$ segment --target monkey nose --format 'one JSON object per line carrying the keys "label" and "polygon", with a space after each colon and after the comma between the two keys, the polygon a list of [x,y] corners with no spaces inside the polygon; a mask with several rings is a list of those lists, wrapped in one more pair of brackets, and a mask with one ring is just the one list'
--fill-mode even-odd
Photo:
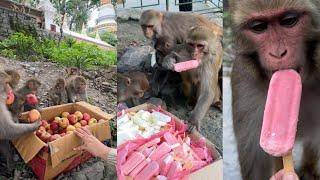
{"label": "monkey nose", "polygon": [[280,59],[284,57],[287,53],[287,50],[285,49],[281,50],[277,50],[273,52],[270,52],[269,55],[275,58]]}

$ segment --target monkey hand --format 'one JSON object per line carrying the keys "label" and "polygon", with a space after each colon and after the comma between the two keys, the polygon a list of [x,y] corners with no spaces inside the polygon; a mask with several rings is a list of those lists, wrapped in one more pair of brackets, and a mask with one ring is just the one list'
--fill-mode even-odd
{"label": "monkey hand", "polygon": [[174,64],[176,63],[176,59],[172,57],[168,58],[165,58],[162,63],[162,67],[169,70],[174,70]]}

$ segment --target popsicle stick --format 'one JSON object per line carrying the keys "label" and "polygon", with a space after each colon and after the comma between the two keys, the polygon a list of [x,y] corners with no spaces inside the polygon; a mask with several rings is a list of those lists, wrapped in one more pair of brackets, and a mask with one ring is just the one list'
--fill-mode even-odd
{"label": "popsicle stick", "polygon": [[290,152],[290,153],[282,157],[283,159],[283,164],[285,172],[294,172],[294,165],[293,161],[292,152]]}

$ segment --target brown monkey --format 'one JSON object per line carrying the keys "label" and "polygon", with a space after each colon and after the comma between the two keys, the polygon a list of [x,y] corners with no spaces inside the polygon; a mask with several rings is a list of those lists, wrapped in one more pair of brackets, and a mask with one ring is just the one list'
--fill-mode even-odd
{"label": "brown monkey", "polygon": [[17,97],[15,101],[10,109],[14,111],[16,110],[20,110],[21,101],[25,100],[24,101],[23,110],[22,112],[27,111],[29,111],[33,109],[38,109],[38,104],[34,105],[32,105],[26,101],[26,96],[29,94],[33,94],[37,96],[38,90],[41,85],[41,82],[38,80],[34,78],[30,78],[32,79],[27,80],[24,86],[15,92],[15,94]]}
{"label": "brown monkey", "polygon": [[297,137],[297,141],[301,140],[304,144],[304,154],[302,167],[300,177],[303,179],[320,179],[320,173],[316,165],[319,160],[319,155],[320,149],[318,140],[320,125],[319,121],[320,113],[318,109],[320,100],[320,88],[319,84],[320,70],[319,66],[320,60],[319,31],[320,27],[319,14],[320,1],[316,0],[276,0],[272,1],[262,0],[244,0],[240,1],[232,0],[230,4],[232,16],[235,42],[237,53],[234,63],[232,75],[233,123],[235,136],[237,141],[239,160],[243,179],[268,179],[283,166],[280,158],[273,157],[264,152],[259,143],[260,134],[269,83],[272,73],[281,69],[294,69],[300,74],[303,85],[303,89],[301,101]]}
{"label": "brown monkey", "polygon": [[83,76],[73,75],[69,77],[66,82],[66,88],[68,99],[69,102],[72,103],[82,101],[88,101],[87,92],[87,83],[86,79]]}
{"label": "brown monkey", "polygon": [[149,89],[149,82],[146,75],[144,73],[140,72],[129,72],[122,74],[118,74],[117,81],[117,91],[118,103],[127,101],[126,102],[133,106],[139,105],[139,99],[143,97],[145,92]]}
{"label": "brown monkey", "polygon": [[78,68],[74,67],[71,67],[66,69],[67,77],[73,76],[76,75],[80,75],[80,70]]}
{"label": "brown monkey", "polygon": [[199,131],[201,126],[201,121],[204,117],[208,110],[211,105],[220,101],[221,94],[220,89],[218,82],[218,77],[219,71],[221,67],[222,61],[222,52],[223,54],[222,46],[220,40],[221,37],[217,37],[211,30],[210,28],[203,26],[198,26],[191,29],[188,34],[185,44],[176,47],[176,48],[172,53],[165,57],[163,62],[164,66],[169,69],[173,70],[173,63],[194,59],[198,60],[200,64],[198,68],[186,71],[180,73],[182,78],[183,84],[183,90],[186,97],[188,97],[188,101],[193,98],[196,100],[196,104],[191,114],[190,118],[190,122],[197,127]]}
{"label": "brown monkey", "polygon": [[41,122],[37,121],[31,124],[23,124],[15,123],[19,121],[18,120],[14,120],[12,116],[7,107],[6,102],[7,93],[11,88],[9,84],[10,80],[11,79],[9,75],[2,71],[0,71],[0,115],[1,119],[0,124],[0,153],[6,156],[8,169],[11,171],[13,167],[13,163],[11,147],[9,141],[19,137],[27,133],[34,131],[40,126]]}
{"label": "brown monkey", "polygon": [[49,90],[48,95],[49,93],[49,98],[51,99],[51,103],[54,105],[59,105],[63,104],[68,103],[68,98],[66,90],[66,83],[64,78],[59,78],[56,80],[56,84]]}
{"label": "brown monkey", "polygon": [[10,83],[9,83],[12,89],[15,89],[17,86],[20,80],[20,74],[15,70],[5,70],[5,71],[11,78]]}

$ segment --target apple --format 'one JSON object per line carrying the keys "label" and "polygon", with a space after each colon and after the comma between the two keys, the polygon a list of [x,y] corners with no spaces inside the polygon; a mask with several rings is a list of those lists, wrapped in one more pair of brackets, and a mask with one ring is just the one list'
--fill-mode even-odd
{"label": "apple", "polygon": [[81,126],[85,126],[89,123],[85,120],[81,120],[80,122]]}
{"label": "apple", "polygon": [[73,131],[77,128],[76,127],[72,125],[68,125],[66,129],[68,134],[69,131]]}
{"label": "apple", "polygon": [[68,118],[66,117],[71,113],[67,112],[64,112],[60,115],[64,118]]}
{"label": "apple", "polygon": [[56,133],[59,134],[66,133],[66,129],[64,128],[62,128],[60,127],[58,132]]}
{"label": "apple", "polygon": [[51,135],[47,132],[45,132],[41,134],[40,139],[45,142],[49,142],[48,141]]}
{"label": "apple", "polygon": [[15,99],[15,96],[12,89],[10,89],[7,93],[7,95],[6,104],[9,105],[13,104]]}
{"label": "apple", "polygon": [[78,121],[75,125],[74,123],[74,127],[76,128],[80,128],[82,126]]}
{"label": "apple", "polygon": [[83,118],[81,119],[88,121],[89,121],[91,117],[90,116],[89,114],[85,113],[83,113]]}
{"label": "apple", "polygon": [[66,132],[62,133],[59,135],[62,137],[66,135]]}
{"label": "apple", "polygon": [[68,131],[67,130],[66,135],[69,134],[73,133],[73,131]]}
{"label": "apple", "polygon": [[77,120],[82,120],[83,118],[83,114],[79,111],[77,111],[73,114],[79,119]]}
{"label": "apple", "polygon": [[72,125],[78,122],[78,120],[76,116],[77,115],[72,114],[70,115],[68,115],[67,118],[69,121],[71,125],[72,123]]}
{"label": "apple", "polygon": [[41,126],[37,129],[40,130],[46,131],[46,128],[43,126]]}
{"label": "apple", "polygon": [[69,124],[69,120],[66,118],[62,118],[60,122],[59,120],[59,126],[63,128],[66,128]]}
{"label": "apple", "polygon": [[51,136],[50,137],[48,141],[51,142],[62,137],[60,136],[62,135],[56,134]]}
{"label": "apple", "polygon": [[53,132],[54,131],[58,130],[59,126],[60,125],[56,122],[54,121],[50,124],[50,128]]}
{"label": "apple", "polygon": [[36,131],[36,135],[40,138],[41,135],[46,132],[45,129],[41,128],[40,128]]}
{"label": "apple", "polygon": [[41,117],[41,115],[39,111],[35,109],[34,109],[30,111],[29,110],[28,116],[29,114],[29,121],[32,123],[40,119]]}
{"label": "apple", "polygon": [[61,121],[61,118],[59,117],[55,117],[53,121],[54,122],[60,123],[58,122]]}
{"label": "apple", "polygon": [[26,95],[26,103],[32,106],[35,106],[39,103],[37,97],[33,94],[30,94]]}
{"label": "apple", "polygon": [[53,130],[50,129],[46,131],[48,132],[48,133],[52,135],[54,134]]}
{"label": "apple", "polygon": [[45,127],[47,131],[49,128],[50,130],[50,124],[45,120],[41,120],[41,125]]}
{"label": "apple", "polygon": [[95,118],[91,118],[88,123],[90,125],[92,125],[98,122],[97,121]]}

